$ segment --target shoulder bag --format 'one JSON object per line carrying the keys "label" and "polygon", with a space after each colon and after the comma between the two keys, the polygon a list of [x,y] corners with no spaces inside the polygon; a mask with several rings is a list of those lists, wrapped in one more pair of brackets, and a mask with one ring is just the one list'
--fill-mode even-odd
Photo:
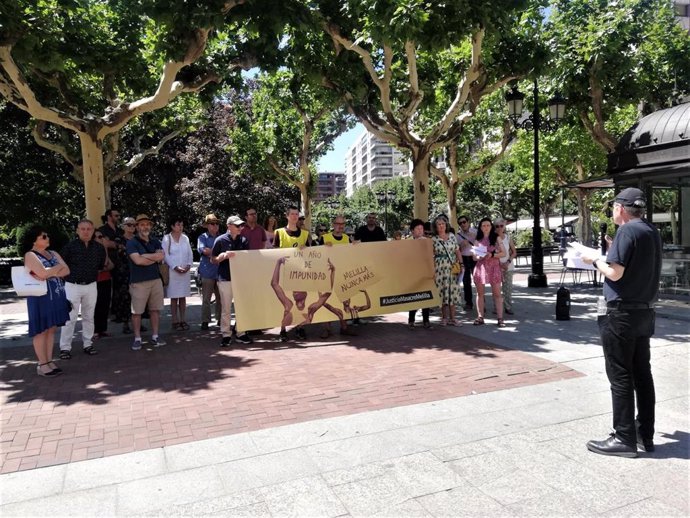
{"label": "shoulder bag", "polygon": [[14,266],[11,270],[12,284],[17,296],[23,297],[34,296],[42,296],[47,294],[47,284],[45,280],[37,280],[28,272],[25,266]]}
{"label": "shoulder bag", "polygon": [[445,242],[443,242],[443,247],[448,257],[452,264],[451,267],[451,273],[454,277],[460,274],[462,270],[462,266],[461,265],[457,260],[453,261],[447,249]]}

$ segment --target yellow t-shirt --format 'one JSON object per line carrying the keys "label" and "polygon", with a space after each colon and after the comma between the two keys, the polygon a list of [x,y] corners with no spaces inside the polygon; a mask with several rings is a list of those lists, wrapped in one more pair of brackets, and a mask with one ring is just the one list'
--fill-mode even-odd
{"label": "yellow t-shirt", "polygon": [[332,232],[329,232],[322,235],[323,243],[326,244],[330,243],[334,245],[350,244],[350,238],[346,234],[342,234],[340,241],[334,237]]}
{"label": "yellow t-shirt", "polygon": [[296,248],[302,246],[306,246],[309,234],[306,230],[302,229],[298,237],[294,237],[290,235],[285,227],[276,230],[276,234],[278,234],[279,238],[280,248]]}

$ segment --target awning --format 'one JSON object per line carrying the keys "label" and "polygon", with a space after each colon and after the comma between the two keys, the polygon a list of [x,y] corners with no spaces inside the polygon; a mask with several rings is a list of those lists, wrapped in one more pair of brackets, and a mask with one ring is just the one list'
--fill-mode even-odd
{"label": "awning", "polygon": [[[534,222],[533,218],[529,219],[523,219],[511,222],[507,225],[510,231],[519,230],[532,229]],[[566,224],[576,221],[580,216],[575,215],[570,216],[566,216],[562,219],[560,216],[549,217],[548,220],[550,229],[555,229],[562,224],[562,220]],[[544,228],[544,218],[540,218],[540,226]]]}
{"label": "awning", "polygon": [[601,177],[593,179],[587,180],[580,182],[564,185],[563,188],[571,189],[575,188],[592,189],[599,189],[612,188],[614,187],[614,183],[612,179],[607,177]]}

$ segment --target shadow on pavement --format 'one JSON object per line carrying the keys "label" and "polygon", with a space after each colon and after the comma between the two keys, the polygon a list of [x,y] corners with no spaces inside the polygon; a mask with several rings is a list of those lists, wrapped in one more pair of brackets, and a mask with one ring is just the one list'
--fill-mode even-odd
{"label": "shadow on pavement", "polygon": [[81,343],[75,343],[72,350],[72,360],[58,361],[65,374],[54,378],[44,378],[37,376],[33,349],[26,347],[3,350],[3,360],[0,370],[5,404],[33,401],[55,402],[59,405],[70,405],[82,402],[98,405],[107,404],[111,398],[141,391],[176,392],[190,394],[207,389],[216,381],[232,377],[232,371],[250,367],[259,360],[233,356],[231,351],[219,350],[216,340],[206,343],[197,336],[167,338],[168,344],[160,348],[135,352],[130,350],[128,341],[107,339],[96,342],[99,355],[89,356],[82,354]]}
{"label": "shadow on pavement", "polygon": [[662,444],[656,444],[654,452],[644,455],[647,457],[657,459],[664,459],[675,458],[688,460],[690,457],[690,433],[676,430],[673,434],[662,434],[660,435],[666,439],[670,439],[674,441]]}

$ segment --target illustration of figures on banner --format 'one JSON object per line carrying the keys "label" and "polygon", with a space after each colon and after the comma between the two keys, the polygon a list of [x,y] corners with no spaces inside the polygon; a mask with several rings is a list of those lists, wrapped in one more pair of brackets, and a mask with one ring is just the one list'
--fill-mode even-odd
{"label": "illustration of figures on banner", "polygon": [[342,247],[314,247],[241,251],[230,261],[238,327],[244,329],[259,329],[365,317],[420,308],[438,306],[440,302],[434,279],[434,268],[430,240],[402,240],[400,241],[365,243]]}

